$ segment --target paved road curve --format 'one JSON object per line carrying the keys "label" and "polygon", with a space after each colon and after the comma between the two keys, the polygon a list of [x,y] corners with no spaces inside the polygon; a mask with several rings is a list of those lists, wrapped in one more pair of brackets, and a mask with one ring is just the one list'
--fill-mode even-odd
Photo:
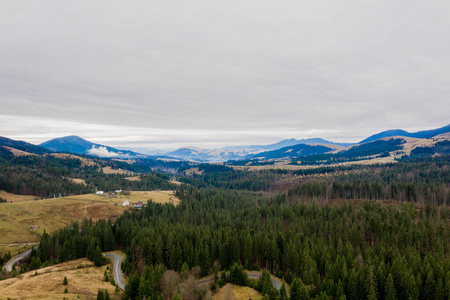
{"label": "paved road curve", "polygon": [[120,255],[112,254],[104,254],[104,256],[111,258],[113,261],[113,271],[114,279],[119,288],[123,290],[125,289],[125,284],[123,280],[121,269],[121,266],[122,258]]}
{"label": "paved road curve", "polygon": [[24,258],[31,254],[31,252],[32,248],[22,253],[5,264],[4,268],[9,272],[12,272],[13,268],[14,265]]}

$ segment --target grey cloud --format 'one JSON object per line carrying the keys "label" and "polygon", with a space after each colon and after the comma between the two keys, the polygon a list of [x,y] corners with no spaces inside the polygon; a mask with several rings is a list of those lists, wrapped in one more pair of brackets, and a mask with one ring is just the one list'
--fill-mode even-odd
{"label": "grey cloud", "polygon": [[[450,3],[446,1],[243,1],[212,2],[205,1],[156,1],[131,4],[111,1],[76,1],[72,2],[18,1],[2,2],[0,13],[0,120],[15,118],[21,121],[15,129],[2,121],[0,135],[29,136],[37,140],[66,132],[113,142],[121,140],[158,145],[244,143],[272,142],[282,138],[304,138],[317,136],[338,140],[357,141],[372,133],[392,128],[403,128],[407,130],[438,127],[449,123],[450,58],[448,54],[450,22],[445,12],[450,10]],[[154,136],[155,130],[168,136],[167,141]],[[60,129],[52,128],[61,124],[73,124]],[[137,136],[133,141],[128,136]]]}

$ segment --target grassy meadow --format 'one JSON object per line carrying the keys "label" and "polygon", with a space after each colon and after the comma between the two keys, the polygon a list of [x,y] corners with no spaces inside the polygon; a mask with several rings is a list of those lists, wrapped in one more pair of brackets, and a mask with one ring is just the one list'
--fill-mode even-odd
{"label": "grassy meadow", "polygon": [[[9,298],[15,299],[96,299],[98,289],[107,290],[112,299],[121,299],[115,293],[115,288],[111,283],[104,280],[104,273],[108,266],[112,268],[111,264],[100,267],[95,267],[91,261],[85,258],[71,261],[37,270],[38,275],[34,275],[36,271],[27,272],[16,277],[0,281],[0,300]],[[68,285],[62,285],[65,276],[68,280]],[[111,271],[108,269],[109,276],[111,277]],[[68,293],[63,292],[67,287]]]}
{"label": "grassy meadow", "polygon": [[[24,249],[21,244],[26,243],[30,244],[39,242],[44,229],[50,233],[70,224],[71,220],[76,220],[80,221],[86,218],[91,218],[95,221],[100,218],[112,218],[113,220],[120,215],[125,210],[130,208],[122,206],[123,201],[128,198],[131,203],[141,200],[145,202],[150,199],[155,202],[160,203],[170,203],[176,205],[179,203],[179,199],[173,196],[173,191],[133,191],[128,195],[118,195],[117,198],[109,198],[93,194],[80,195],[67,197],[41,200],[33,196],[26,196],[10,194],[5,192],[0,192],[0,197],[6,198],[9,202],[0,204],[0,253],[4,253],[12,250],[12,253],[16,253]],[[38,229],[30,230],[32,225],[37,225]]]}

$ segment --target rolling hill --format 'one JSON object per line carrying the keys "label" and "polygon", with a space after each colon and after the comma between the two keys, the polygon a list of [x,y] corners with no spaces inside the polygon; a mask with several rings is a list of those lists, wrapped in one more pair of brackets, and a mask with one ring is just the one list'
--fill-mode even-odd
{"label": "rolling hill", "polygon": [[140,154],[132,151],[126,150],[119,150],[112,147],[107,146],[99,144],[93,143],[82,138],[77,136],[65,136],[67,137],[56,138],[46,142],[40,144],[40,146],[48,149],[55,152],[68,152],[78,154],[83,154],[95,156],[99,157],[116,158],[125,158],[146,157],[146,155]]}
{"label": "rolling hill", "polygon": [[37,146],[23,141],[19,141],[11,139],[4,137],[0,137],[0,146],[8,147],[16,149],[25,152],[41,155],[48,153],[52,153],[52,151],[44,147]]}
{"label": "rolling hill", "polygon": [[429,138],[442,134],[450,132],[450,124],[443,127],[435,129],[423,131],[420,131],[413,133],[408,132],[404,130],[398,129],[384,131],[373,135],[359,142],[359,144],[365,143],[377,140],[383,138],[397,136],[417,138]]}
{"label": "rolling hill", "polygon": [[302,157],[314,155],[323,154],[335,149],[321,145],[314,146],[303,144],[298,144],[296,145],[290,146],[275,150],[259,153],[252,156],[249,158],[258,159],[289,159],[295,157]]}

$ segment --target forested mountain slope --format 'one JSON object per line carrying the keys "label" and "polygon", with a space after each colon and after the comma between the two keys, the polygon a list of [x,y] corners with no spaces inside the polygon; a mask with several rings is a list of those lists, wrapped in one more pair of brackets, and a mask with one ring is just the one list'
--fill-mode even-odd
{"label": "forested mountain slope", "polygon": [[[198,268],[201,276],[209,274],[218,268],[231,269],[233,274],[240,269],[266,269],[291,284],[291,296],[301,292],[309,299],[446,299],[450,292],[450,209],[450,181],[449,156],[404,160],[396,164],[368,166],[325,167],[312,170],[284,171],[277,170],[258,172],[236,171],[222,167],[204,167],[202,175],[183,179],[190,184],[178,186],[176,194],[183,201],[177,207],[151,203],[140,211],[127,211],[112,225],[104,220],[95,225],[86,221],[43,238],[32,260],[49,263],[87,256],[95,260],[96,253],[121,248],[127,254],[122,270],[131,278],[124,294],[125,299],[159,298],[164,289],[160,283],[167,270],[173,270],[181,274],[192,268]],[[248,284],[258,289],[270,299],[281,297],[275,290],[245,280],[240,284]],[[195,287],[195,279],[192,300],[205,295]]]}

